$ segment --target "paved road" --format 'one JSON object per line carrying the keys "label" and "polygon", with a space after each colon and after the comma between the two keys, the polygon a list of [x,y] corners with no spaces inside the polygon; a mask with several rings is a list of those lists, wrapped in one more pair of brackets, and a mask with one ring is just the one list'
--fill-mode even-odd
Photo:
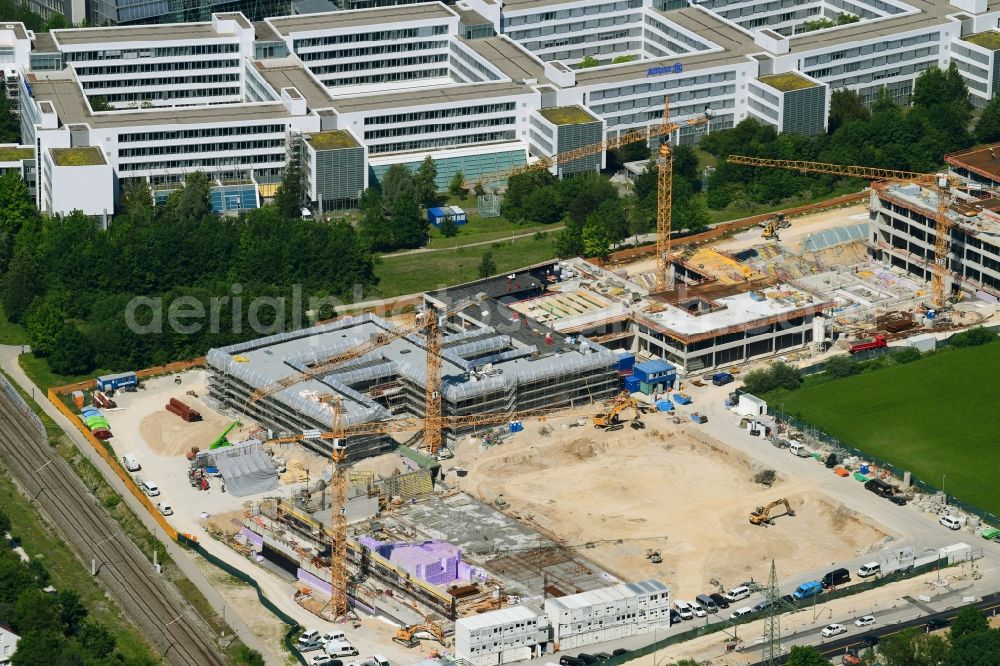
{"label": "paved road", "polygon": [[[115,490],[149,530],[155,534],[158,526],[142,504],[131,493],[115,473],[76,429],[47,399],[44,392],[33,384],[24,373],[16,359],[23,348],[19,345],[0,345],[0,365],[12,380],[33,396],[46,414],[53,419],[58,426],[62,428],[77,447],[101,472],[106,482]],[[161,539],[172,560],[186,577],[201,591],[213,608],[223,609],[226,605],[225,601],[208,581],[192,558],[196,557],[171,540]],[[259,640],[238,614],[229,609],[223,619],[247,646],[260,652],[266,652]],[[116,541],[125,541],[128,539],[116,539]]]}
{"label": "paved road", "polygon": [[9,469],[83,560],[95,558],[99,564],[97,574],[128,614],[171,664],[196,666],[225,664],[209,628],[185,601],[157,575],[143,553],[126,537],[120,534],[118,526],[97,503],[81,480],[63,459],[52,452],[47,442],[25,423],[10,399],[4,394],[0,400],[0,453]]}
{"label": "paved road", "polygon": [[[866,633],[837,639],[816,647],[823,655],[832,660],[839,658],[852,648],[859,650],[873,643],[863,640],[873,636],[878,639],[891,635],[910,628],[921,627],[927,630],[928,623],[933,620],[943,620],[949,624],[958,615],[958,609],[951,609],[946,611],[931,613],[911,620],[880,626],[873,628]],[[993,593],[984,597],[973,605],[979,608],[989,615],[995,614],[1000,607],[1000,593]],[[765,666],[764,661],[759,661],[751,666]],[[788,657],[782,657],[780,663],[785,663]]]}

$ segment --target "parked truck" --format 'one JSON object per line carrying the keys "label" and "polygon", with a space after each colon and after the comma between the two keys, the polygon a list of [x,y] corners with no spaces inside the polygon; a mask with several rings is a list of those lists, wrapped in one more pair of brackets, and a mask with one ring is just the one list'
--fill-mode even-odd
{"label": "parked truck", "polygon": [[869,341],[855,344],[850,347],[849,352],[852,354],[873,349],[883,348],[887,347],[887,342],[885,336],[881,334],[879,334]]}

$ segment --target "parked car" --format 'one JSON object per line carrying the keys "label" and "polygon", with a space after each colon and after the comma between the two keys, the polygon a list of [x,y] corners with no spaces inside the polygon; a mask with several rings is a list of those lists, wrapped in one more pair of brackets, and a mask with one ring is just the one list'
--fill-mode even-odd
{"label": "parked car", "polygon": [[707,611],[696,601],[693,602],[690,602],[690,604],[692,611],[696,617],[707,617]]}
{"label": "parked car", "polygon": [[944,526],[952,530],[958,530],[961,528],[961,524],[959,520],[955,517],[950,515],[944,515],[939,518],[939,523]]}
{"label": "parked car", "polygon": [[730,615],[730,620],[736,620],[750,615],[754,613],[754,609],[750,607],[744,607],[736,608]]}
{"label": "parked car", "polygon": [[312,643],[320,641],[321,633],[317,630],[311,630],[305,632],[299,636],[298,641],[300,643]]}
{"label": "parked car", "polygon": [[895,495],[888,497],[889,501],[897,505],[901,506],[905,506],[908,500],[905,495]]}
{"label": "parked car", "polygon": [[342,642],[347,642],[346,634],[341,631],[331,631],[323,634],[319,639],[319,641],[325,644],[331,642],[337,641]]}
{"label": "parked car", "polygon": [[565,655],[560,658],[559,662],[560,666],[583,666],[583,662],[575,657]]}
{"label": "parked car", "polygon": [[880,564],[877,562],[871,562],[864,564],[858,569],[857,573],[858,577],[863,578],[869,577],[880,573]]}
{"label": "parked car", "polygon": [[944,618],[935,618],[928,621],[926,625],[930,631],[938,630],[948,626],[948,620]]}
{"label": "parked car", "polygon": [[300,642],[296,645],[300,653],[305,653],[324,649],[323,648],[323,644],[317,641],[318,642]]}
{"label": "parked car", "polygon": [[681,622],[682,618],[675,608],[670,608],[670,624],[673,625]]}
{"label": "parked car", "polygon": [[576,656],[579,660],[588,666],[595,664],[599,661],[597,657],[593,655],[586,653],[581,653]]}
{"label": "parked car", "polygon": [[793,596],[787,594],[781,596],[779,601],[786,605],[793,606],[793,607],[797,605],[796,601]]}
{"label": "parked car", "polygon": [[312,657],[309,663],[312,666],[335,666],[343,663],[326,654],[320,654]]}
{"label": "parked car", "polygon": [[324,643],[324,649],[327,654],[333,657],[346,656],[354,656],[359,654],[359,651],[354,646],[347,642],[335,641]]}
{"label": "parked car", "polygon": [[599,660],[597,661],[602,662],[610,659],[612,655],[608,653],[604,652],[598,652],[593,655]]}
{"label": "parked car", "polygon": [[842,634],[847,632],[847,628],[843,625],[835,623],[826,626],[821,632],[821,633],[824,638],[828,638]]}
{"label": "parked car", "polygon": [[141,470],[141,467],[135,456],[131,454],[127,454],[122,457],[122,461],[125,468],[128,472],[133,472]]}
{"label": "parked car", "polygon": [[809,581],[800,585],[793,593],[793,598],[797,601],[804,600],[819,594],[823,588],[821,581]]}
{"label": "parked car", "polygon": [[864,627],[874,625],[876,621],[874,616],[870,615],[866,615],[859,618],[854,622],[855,626]]}
{"label": "parked car", "polygon": [[156,504],[157,509],[159,510],[161,514],[165,516],[169,516],[173,514],[172,508],[169,504],[161,502]]}
{"label": "parked car", "polygon": [[713,593],[708,596],[714,601],[718,608],[723,609],[729,608],[729,601],[721,594]]}
{"label": "parked car", "polygon": [[763,611],[770,607],[771,604],[772,603],[765,598],[757,602],[752,608],[753,612],[758,613]]}
{"label": "parked car", "polygon": [[618,648],[612,651],[612,656],[617,656],[627,654],[630,652],[628,649],[622,648]]}

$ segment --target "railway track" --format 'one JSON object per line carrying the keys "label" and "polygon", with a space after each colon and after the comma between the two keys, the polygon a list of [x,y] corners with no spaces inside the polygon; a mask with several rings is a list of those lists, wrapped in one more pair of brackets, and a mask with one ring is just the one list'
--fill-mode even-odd
{"label": "railway track", "polygon": [[0,455],[11,472],[83,559],[95,558],[98,564],[98,575],[129,616],[144,632],[148,640],[159,648],[164,659],[179,666],[224,666],[227,662],[219,652],[209,628],[190,606],[157,575],[143,553],[119,530],[119,526],[102,509],[81,480],[65,461],[20,420],[20,414],[5,395],[0,398]]}

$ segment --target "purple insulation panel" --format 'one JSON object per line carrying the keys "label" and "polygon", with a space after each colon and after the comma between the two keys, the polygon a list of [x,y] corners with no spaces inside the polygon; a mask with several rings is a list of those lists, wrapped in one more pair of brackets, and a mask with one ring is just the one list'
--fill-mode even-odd
{"label": "purple insulation panel", "polygon": [[403,542],[381,542],[369,537],[362,537],[358,540],[364,545],[404,570],[432,584],[440,585],[449,583],[459,579],[459,566],[461,562],[461,552],[458,547],[446,542],[430,541],[415,544]]}
{"label": "purple insulation panel", "polygon": [[259,551],[263,549],[264,537],[255,533],[247,527],[243,527],[241,530],[240,535],[243,539],[245,544],[248,546],[253,545],[252,550]]}
{"label": "purple insulation panel", "polygon": [[321,579],[309,572],[301,568],[297,568],[297,577],[299,581],[309,586],[311,589],[319,591],[328,596],[332,596],[332,584]]}

